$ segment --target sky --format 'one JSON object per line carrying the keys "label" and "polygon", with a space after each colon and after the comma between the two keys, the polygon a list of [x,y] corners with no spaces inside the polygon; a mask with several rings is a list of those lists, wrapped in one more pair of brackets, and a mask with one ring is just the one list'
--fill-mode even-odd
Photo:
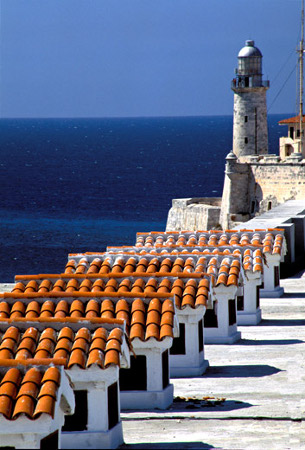
{"label": "sky", "polygon": [[237,55],[247,39],[253,39],[263,55],[264,79],[269,79],[271,83],[267,96],[268,113],[295,113],[296,97],[296,47],[300,38],[300,20],[301,0],[0,0],[0,117],[113,117],[233,115],[233,93],[229,87],[237,64]]}

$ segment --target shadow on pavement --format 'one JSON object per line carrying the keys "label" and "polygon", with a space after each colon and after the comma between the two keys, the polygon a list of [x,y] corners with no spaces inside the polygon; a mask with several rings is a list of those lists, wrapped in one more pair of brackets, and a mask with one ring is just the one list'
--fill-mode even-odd
{"label": "shadow on pavement", "polygon": [[305,326],[305,319],[262,319],[262,320],[259,324],[259,326]]}
{"label": "shadow on pavement", "polygon": [[268,376],[281,372],[281,370],[275,367],[268,365],[232,365],[228,366],[210,366],[202,377],[205,378],[234,378],[255,377],[253,378]]}
{"label": "shadow on pavement", "polygon": [[150,443],[128,444],[124,444],[117,448],[122,449],[199,449],[199,450],[203,449],[207,449],[216,448],[213,446],[205,443],[199,442],[148,442]]}
{"label": "shadow on pavement", "polygon": [[297,339],[266,339],[258,340],[260,339],[255,340],[249,339],[241,339],[241,340],[232,345],[258,345],[256,346],[263,345],[288,345],[299,344],[304,343],[304,341]]}
{"label": "shadow on pavement", "polygon": [[187,396],[183,402],[183,400],[179,401],[179,397],[176,397],[173,403],[168,410],[175,413],[179,412],[184,413],[192,411],[194,412],[208,412],[212,410],[213,412],[218,411],[226,412],[231,411],[252,407],[253,405],[249,403],[240,401],[228,400],[224,398],[204,401],[192,398],[188,399]]}

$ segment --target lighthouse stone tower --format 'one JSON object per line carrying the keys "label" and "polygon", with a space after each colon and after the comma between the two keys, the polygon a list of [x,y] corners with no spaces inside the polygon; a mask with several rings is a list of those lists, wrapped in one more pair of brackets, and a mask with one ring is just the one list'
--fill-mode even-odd
{"label": "lighthouse stone tower", "polygon": [[241,162],[245,159],[244,157],[252,155],[262,155],[268,153],[268,137],[267,120],[266,97],[266,92],[269,87],[269,81],[262,81],[262,55],[259,49],[255,47],[253,40],[247,40],[245,45],[240,51],[238,55],[238,67],[236,70],[236,78],[233,79],[231,88],[234,92],[234,114],[233,137],[233,152]]}
{"label": "lighthouse stone tower", "polygon": [[220,222],[223,228],[234,227],[236,223],[248,221],[259,209],[258,201],[253,196],[251,186],[256,184],[249,164],[254,157],[258,158],[268,154],[268,134],[267,121],[266,92],[269,87],[269,81],[262,81],[262,55],[259,49],[255,47],[253,40],[248,40],[238,55],[238,67],[231,86],[234,93],[233,142],[233,151],[227,154],[224,184],[220,217]]}

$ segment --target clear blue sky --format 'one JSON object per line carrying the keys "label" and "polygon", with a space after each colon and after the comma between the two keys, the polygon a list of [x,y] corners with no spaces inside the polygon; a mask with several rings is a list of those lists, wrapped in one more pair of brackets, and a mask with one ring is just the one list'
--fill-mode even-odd
{"label": "clear blue sky", "polygon": [[[83,117],[215,115],[232,114],[233,96],[230,85],[237,62],[237,54],[246,39],[253,39],[263,54],[264,77],[271,79],[271,87],[268,93],[269,106],[294,68],[296,60],[296,47],[300,34],[300,16],[301,0],[1,0],[1,60],[0,97],[1,117]],[[294,72],[271,107],[270,113],[295,113],[296,76]]]}

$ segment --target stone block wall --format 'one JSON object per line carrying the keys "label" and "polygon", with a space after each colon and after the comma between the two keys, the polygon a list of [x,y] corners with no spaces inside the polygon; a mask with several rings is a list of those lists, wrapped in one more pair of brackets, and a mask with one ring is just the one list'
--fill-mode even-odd
{"label": "stone block wall", "polygon": [[197,230],[208,230],[219,226],[220,220],[220,212],[221,198],[213,197],[208,197],[206,198],[198,198],[176,199],[172,199],[172,207],[169,211],[167,220],[166,231]]}
{"label": "stone block wall", "polygon": [[255,201],[259,206],[259,211],[256,211],[260,214],[267,211],[272,208],[289,200],[297,200],[305,198],[305,163],[301,162],[297,163],[284,162],[276,163],[261,162],[257,163],[251,163],[250,168],[252,175],[249,185],[249,194],[251,201]]}

